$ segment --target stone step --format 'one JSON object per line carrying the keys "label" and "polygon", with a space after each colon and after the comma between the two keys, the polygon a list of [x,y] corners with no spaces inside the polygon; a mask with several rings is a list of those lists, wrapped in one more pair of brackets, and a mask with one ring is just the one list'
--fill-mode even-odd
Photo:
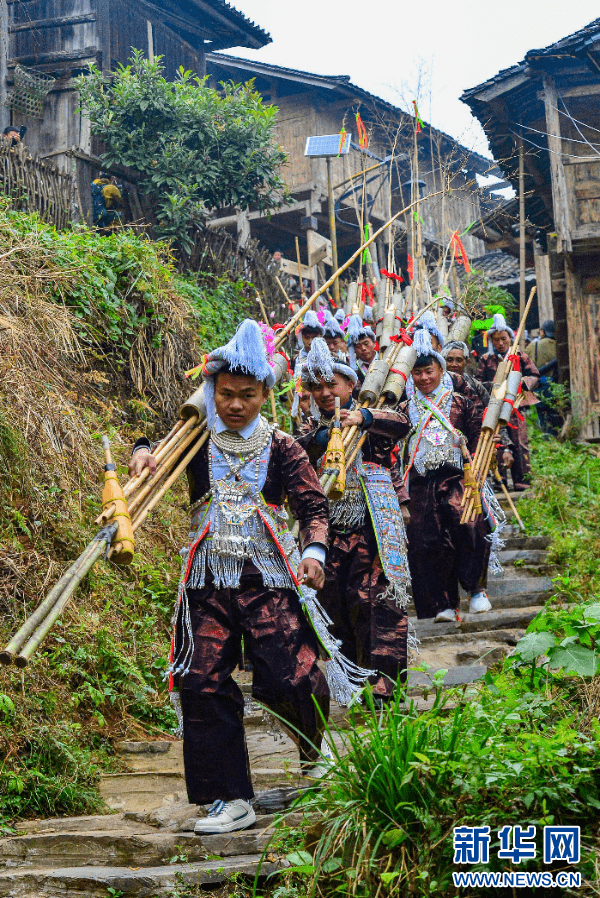
{"label": "stone step", "polygon": [[154,832],[156,828],[148,824],[144,828],[139,825],[140,821],[130,820],[122,812],[102,815],[91,815],[76,817],[51,818],[22,821],[17,824],[18,834],[55,833],[69,832],[108,831]]}
{"label": "stone step", "polygon": [[476,614],[465,614],[459,623],[435,623],[433,619],[424,619],[408,618],[414,628],[419,639],[455,636],[461,633],[468,633],[511,629],[516,628],[525,629],[533,618],[541,611],[538,605]]}
{"label": "stone step", "polygon": [[532,549],[547,549],[550,545],[551,541],[549,537],[541,536],[527,536],[517,529],[513,531],[508,531],[508,527],[504,536],[506,550],[515,550],[522,551]]}
{"label": "stone step", "polygon": [[462,631],[458,628],[443,636],[436,635],[437,631],[442,625],[438,624],[430,630],[431,635],[427,635],[429,631],[423,630],[419,638],[421,643],[420,655],[416,657],[415,664],[419,663],[421,655],[431,654],[435,657],[436,647],[451,647],[456,650],[461,646],[471,644],[474,638],[500,644],[504,644],[513,648],[525,634],[525,627],[491,629],[487,628],[479,631],[471,632]]}
{"label": "stone step", "polygon": [[[549,597],[553,591],[552,581],[546,576],[526,576],[519,572],[519,576],[490,577],[488,581],[487,593],[493,603],[493,597],[512,596],[521,596],[525,599],[530,596],[544,596]],[[525,600],[520,604],[526,604]]]}
{"label": "stone step", "polygon": [[517,560],[526,565],[546,565],[546,561],[548,552],[544,549],[523,548],[525,549],[504,549],[499,552],[498,557],[500,562],[503,566],[514,564]]}
{"label": "stone step", "polygon": [[270,825],[274,818],[271,814],[268,822],[258,817],[254,828],[223,835],[196,836],[192,830],[197,818],[197,814],[190,824],[191,832],[145,831],[143,824],[138,824],[139,832],[122,829],[111,831],[69,831],[11,836],[0,839],[0,868],[28,867],[127,866],[139,868],[167,864],[174,858],[184,858],[186,863],[201,861],[214,856],[227,857],[262,853],[275,833]]}
{"label": "stone step", "polygon": [[106,774],[102,776],[99,786],[100,796],[109,808],[120,811],[148,811],[159,807],[164,804],[166,799],[185,792],[185,780],[183,774],[183,767],[179,770],[164,771],[159,769],[148,772],[138,772],[111,774]]}
{"label": "stone step", "polygon": [[[469,665],[452,667],[446,669],[442,684],[444,688],[450,688],[474,682],[483,678],[487,672],[487,666],[480,664],[471,664]],[[412,696],[422,694],[426,689],[431,690],[433,677],[436,671],[436,667],[426,673],[418,671],[410,671],[408,682],[407,696]]]}
{"label": "stone step", "polygon": [[225,881],[233,872],[254,877],[259,866],[261,875],[267,875],[280,869],[279,864],[266,860],[260,865],[261,857],[258,853],[234,858],[213,859],[190,863],[181,863],[137,869],[127,866],[87,866],[56,868],[49,866],[41,868],[24,868],[0,871],[0,898],[83,898],[106,898],[109,888],[119,895],[139,898],[172,898],[175,886],[187,893],[184,887],[216,885]]}

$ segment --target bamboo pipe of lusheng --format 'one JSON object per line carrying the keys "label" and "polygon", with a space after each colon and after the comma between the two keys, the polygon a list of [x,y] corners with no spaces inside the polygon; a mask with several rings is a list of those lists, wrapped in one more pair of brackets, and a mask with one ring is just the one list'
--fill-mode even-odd
{"label": "bamboo pipe of lusheng", "polygon": [[61,580],[63,585],[61,590],[47,614],[33,631],[25,645],[14,659],[16,666],[20,668],[25,668],[33,652],[37,649],[68,603],[78,585],[94,564],[106,551],[117,532],[119,526],[115,523],[105,528],[106,533],[101,532],[88,546],[82,555]]}
{"label": "bamboo pipe of lusheng", "polygon": [[[342,266],[338,268],[322,286],[310,296],[304,305],[290,320],[285,327],[277,331],[275,347],[280,348],[289,334],[295,327],[314,303],[339,277],[377,238],[401,216],[411,209],[416,203],[412,202],[393,216],[366,241],[358,249]],[[429,195],[427,199],[432,198],[442,192],[438,191]]]}
{"label": "bamboo pipe of lusheng", "polygon": [[143,508],[138,509],[136,516],[132,523],[134,532],[139,528],[149,514],[183,472],[191,460],[192,460],[208,439],[210,434],[206,429],[199,438],[197,442],[176,467],[167,479],[153,495],[147,498],[147,502]]}
{"label": "bamboo pipe of lusheng", "polygon": [[[391,349],[383,359],[378,361],[384,361],[388,366],[388,374],[396,361],[396,359],[404,344],[400,343],[393,343]],[[358,426],[354,425],[349,428],[342,429],[342,438],[345,450],[347,449],[359,430]],[[434,299],[419,312],[411,324],[412,329],[415,324],[424,312],[428,310],[437,300]],[[359,408],[369,408],[371,403],[365,401],[359,405]],[[382,385],[382,391],[385,391],[385,379]]]}
{"label": "bamboo pipe of lusheng", "polygon": [[[0,664],[10,664],[29,638],[46,617],[73,576],[95,547],[95,541],[91,541],[78,558],[56,583],[46,597],[24,623],[0,654]],[[112,524],[111,529],[112,534],[116,533],[116,524]]]}
{"label": "bamboo pipe of lusheng", "polygon": [[[473,462],[474,475],[479,489],[481,489],[489,471],[492,456],[495,449],[495,442],[500,425],[497,419],[493,425],[482,430]],[[512,369],[512,363],[508,357],[516,354],[526,321],[536,290],[536,285],[531,290],[527,303],[511,348],[505,359],[498,366],[499,371],[502,365],[502,381],[494,379],[495,386],[492,390],[492,399],[496,399],[499,415],[503,405],[506,388],[506,380]],[[464,508],[461,523],[466,523],[476,518],[475,507],[475,500],[472,489],[465,489],[462,502]],[[499,403],[500,395],[503,400]]]}

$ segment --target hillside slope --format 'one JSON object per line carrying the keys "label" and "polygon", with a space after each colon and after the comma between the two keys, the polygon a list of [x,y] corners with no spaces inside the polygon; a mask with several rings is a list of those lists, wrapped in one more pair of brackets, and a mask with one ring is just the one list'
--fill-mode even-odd
{"label": "hillside slope", "polygon": [[[133,440],[142,433],[157,437],[169,427],[184,394],[191,392],[182,373],[200,360],[201,354],[229,337],[245,306],[241,285],[224,280],[184,278],[176,273],[167,248],[123,231],[104,238],[84,229],[58,233],[34,217],[0,209],[0,640],[3,645],[97,530],[93,523],[99,509],[102,434],[109,434],[116,460],[125,466]],[[98,563],[26,671],[0,667],[0,824],[20,816],[86,812],[98,806],[94,785],[100,770],[113,766],[111,746],[113,739],[172,728],[174,721],[162,680],[172,607],[179,569],[178,551],[186,534],[184,489],[173,489],[141,534],[134,563],[124,570],[104,561]]]}

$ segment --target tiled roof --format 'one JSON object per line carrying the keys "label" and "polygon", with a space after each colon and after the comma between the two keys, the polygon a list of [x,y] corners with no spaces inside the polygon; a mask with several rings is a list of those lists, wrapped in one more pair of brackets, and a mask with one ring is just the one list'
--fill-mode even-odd
{"label": "tiled roof", "polygon": [[[511,286],[519,283],[520,277],[519,261],[512,256],[499,250],[490,252],[482,256],[470,259],[471,268],[481,272],[489,282],[495,286]],[[526,281],[536,280],[535,268],[526,268],[525,273]]]}
{"label": "tiled roof", "polygon": [[[329,76],[317,74],[262,62],[258,60],[251,60],[210,51],[206,56],[209,72],[211,64],[228,68],[243,69],[255,74],[261,74],[269,77],[295,81],[327,90],[336,90],[351,99],[361,99],[393,114],[397,114],[402,111],[392,104],[352,83],[349,75],[333,75]],[[494,161],[468,149],[468,162],[476,172],[488,174],[498,174]],[[458,142],[449,135],[425,123],[425,130],[454,147]],[[460,150],[467,151],[462,146]]]}
{"label": "tiled roof", "polygon": [[519,76],[526,80],[527,78],[526,67],[539,59],[560,55],[575,56],[581,53],[586,53],[591,49],[598,49],[600,45],[600,18],[593,21],[587,26],[545,48],[529,50],[521,62],[508,68],[502,70],[490,79],[464,92],[461,99],[470,105],[469,100],[475,99],[476,95],[494,86],[507,82],[507,88],[511,88],[509,83],[511,79],[518,80]]}
{"label": "tiled roof", "polygon": [[204,0],[202,5],[211,7],[214,11],[227,19],[245,33],[250,40],[246,43],[231,43],[230,46],[246,46],[258,49],[272,42],[272,38],[270,34],[257,25],[241,12],[225,0]]}

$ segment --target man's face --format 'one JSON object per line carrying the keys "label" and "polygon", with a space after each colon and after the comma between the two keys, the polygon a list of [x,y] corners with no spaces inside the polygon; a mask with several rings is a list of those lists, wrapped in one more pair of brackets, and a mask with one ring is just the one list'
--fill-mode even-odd
{"label": "man's face", "polygon": [[447,306],[443,306],[442,309],[442,313],[446,318],[450,318],[452,314],[452,310]]}
{"label": "man's face", "polygon": [[344,339],[338,336],[334,337],[325,336],[325,340],[329,349],[332,354],[336,354],[340,351],[346,354],[347,349],[346,344]]}
{"label": "man's face", "polygon": [[276,251],[273,253],[272,260],[275,262],[280,262],[282,258],[282,254],[280,251]]}
{"label": "man's face", "polygon": [[310,389],[313,397],[320,410],[328,414],[333,413],[335,409],[335,400],[338,396],[342,407],[348,403],[351,397],[353,385],[349,379],[341,374],[335,372],[333,381],[329,382],[322,378],[318,384],[312,384]]}
{"label": "man's face", "polygon": [[423,394],[427,395],[434,391],[440,384],[443,373],[443,369],[437,361],[434,361],[425,367],[413,368],[412,372],[413,380],[415,385]]}
{"label": "man's face", "polygon": [[504,355],[509,350],[511,343],[511,338],[507,331],[499,331],[492,334],[492,341],[494,348],[499,354]]}
{"label": "man's face", "polygon": [[460,349],[451,349],[446,357],[447,369],[451,372],[463,375],[466,365],[466,359],[463,353]]}
{"label": "man's face", "polygon": [[7,135],[7,139],[12,140],[18,142],[20,142],[21,138],[20,132],[17,130],[10,130]]}
{"label": "man's face", "polygon": [[376,346],[374,341],[368,337],[363,337],[357,341],[355,345],[355,351],[357,358],[366,364],[370,364],[375,356],[376,352]]}
{"label": "man's face", "polygon": [[304,349],[308,353],[310,349],[312,343],[315,337],[319,335],[315,332],[307,331],[306,329],[301,331],[301,337]]}
{"label": "man's face", "polygon": [[265,385],[249,375],[235,374],[224,372],[217,375],[215,389],[215,406],[218,415],[229,430],[240,430],[256,418],[269,393]]}
{"label": "man's face", "polygon": [[311,415],[310,402],[311,395],[309,391],[303,390],[300,396],[299,403],[301,409],[305,416],[308,417]]}

